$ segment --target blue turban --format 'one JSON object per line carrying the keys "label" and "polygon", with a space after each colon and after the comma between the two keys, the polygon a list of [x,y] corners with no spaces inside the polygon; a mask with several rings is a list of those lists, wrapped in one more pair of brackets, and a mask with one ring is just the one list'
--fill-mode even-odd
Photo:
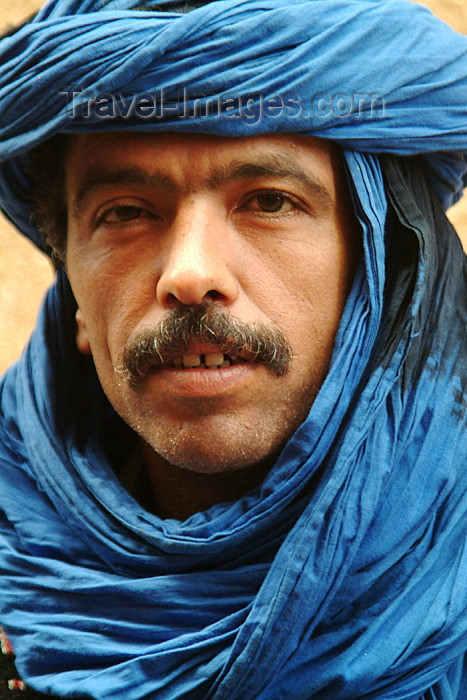
{"label": "blue turban", "polygon": [[[90,359],[79,354],[74,343],[74,298],[62,271],[46,297],[35,331],[21,359],[4,375],[0,388],[0,621],[11,638],[21,674],[36,689],[65,697],[248,700],[280,698],[453,700],[467,697],[463,660],[467,644],[467,483],[466,386],[467,281],[462,247],[442,212],[466,185],[467,119],[467,41],[418,5],[398,0],[217,0],[185,14],[168,10],[178,3],[147,3],[137,12],[129,0],[51,0],[31,22],[0,43],[0,206],[20,230],[40,244],[30,217],[25,158],[32,147],[55,133],[123,129],[205,132],[234,137],[277,131],[310,134],[337,142],[342,147],[362,236],[363,257],[343,314],[328,374],[308,415],[261,486],[236,502],[217,505],[182,522],[162,519],[144,510],[120,485],[99,435],[118,445],[125,430],[103,395]],[[173,110],[148,116],[152,96],[163,92]],[[206,108],[196,111],[197,94]]]}

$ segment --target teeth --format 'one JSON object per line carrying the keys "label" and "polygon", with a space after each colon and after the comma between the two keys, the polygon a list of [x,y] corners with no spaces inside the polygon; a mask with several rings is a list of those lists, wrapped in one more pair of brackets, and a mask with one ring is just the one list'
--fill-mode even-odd
{"label": "teeth", "polygon": [[172,366],[176,368],[193,368],[198,367],[204,369],[211,369],[226,368],[244,361],[244,360],[239,357],[238,353],[229,354],[228,356],[223,353],[217,352],[202,354],[185,354],[174,359],[171,363]]}
{"label": "teeth", "polygon": [[200,355],[193,355],[185,354],[182,358],[184,368],[185,367],[195,367],[200,365],[201,363]]}
{"label": "teeth", "polygon": [[204,362],[207,367],[216,366],[221,366],[224,361],[224,353],[209,353],[204,355]]}

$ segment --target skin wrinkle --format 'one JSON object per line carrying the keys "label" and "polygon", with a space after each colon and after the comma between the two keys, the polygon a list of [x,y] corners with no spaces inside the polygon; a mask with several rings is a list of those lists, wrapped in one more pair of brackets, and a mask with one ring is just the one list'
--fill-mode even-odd
{"label": "skin wrinkle", "polygon": [[[234,162],[227,168],[220,168],[202,182],[200,186],[211,190],[215,190],[232,181],[262,177],[285,178],[298,181],[303,184],[326,205],[334,206],[334,202],[325,187],[316,179],[312,178],[288,158],[268,155],[260,163],[250,162]],[[141,168],[131,168],[116,170],[106,167],[99,166],[86,171],[83,176],[84,182],[77,192],[71,205],[71,209],[74,217],[79,218],[87,197],[99,189],[111,185],[136,185],[149,188],[158,188],[170,194],[178,195],[192,193],[198,190],[190,182],[182,186],[176,183],[174,179],[162,172],[150,173]]]}
{"label": "skin wrinkle", "polygon": [[[145,134],[125,133],[74,136],[66,158],[66,201],[73,202],[91,174],[104,165],[112,173],[137,170],[170,178],[176,186],[176,194],[167,194],[167,180],[152,180],[152,187],[131,182],[88,188],[77,219],[68,211],[67,271],[77,303],[77,344],[82,353],[91,353],[103,388],[112,406],[136,433],[153,491],[156,513],[181,519],[196,511],[243,494],[260,483],[286,442],[305,418],[326,375],[339,323],[353,276],[360,240],[339,152],[332,144],[299,135],[270,135],[232,139],[205,135]],[[188,354],[205,354],[218,349],[212,309],[219,309],[221,318],[227,319],[227,337],[220,336],[221,346],[239,331],[241,344],[250,343],[260,362],[242,362],[223,369],[178,370],[163,365],[149,370],[147,355],[159,363],[186,348]],[[177,335],[167,318],[195,309],[195,333]],[[280,356],[279,346],[264,339],[278,328],[290,349],[286,371],[270,371]],[[124,348],[136,348],[141,340],[142,359],[133,364],[138,380],[125,382]],[[183,497],[183,505],[174,503],[173,485]],[[213,500],[205,502],[206,484]],[[203,324],[203,333],[196,333],[197,323]]]}

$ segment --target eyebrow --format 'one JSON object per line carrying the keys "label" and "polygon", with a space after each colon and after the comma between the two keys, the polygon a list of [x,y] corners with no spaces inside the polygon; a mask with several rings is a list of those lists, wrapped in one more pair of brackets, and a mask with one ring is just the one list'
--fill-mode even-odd
{"label": "eyebrow", "polygon": [[[312,176],[292,159],[284,156],[263,156],[261,160],[244,162],[234,161],[225,167],[218,168],[202,183],[210,189],[216,189],[230,182],[242,180],[256,179],[264,177],[283,178],[295,181],[306,187],[309,192],[325,206],[334,206],[334,201],[328,190],[316,176]],[[72,204],[72,212],[75,217],[79,216],[83,205],[88,196],[102,188],[114,185],[127,185],[158,189],[170,194],[175,194],[190,188],[181,187],[171,176],[159,171],[152,173],[141,167],[121,168],[114,169],[110,167],[98,166],[87,169],[83,177],[83,183],[78,189]]]}
{"label": "eyebrow", "polygon": [[156,173],[150,174],[145,169],[137,167],[131,168],[115,169],[101,166],[88,169],[83,176],[84,183],[78,188],[72,204],[72,212],[75,217],[81,213],[81,209],[87,197],[102,188],[114,185],[125,185],[156,188],[171,193],[175,192],[178,188],[173,179],[168,176],[161,173]]}
{"label": "eyebrow", "polygon": [[257,162],[234,162],[225,169],[221,169],[208,178],[207,185],[214,189],[230,181],[246,179],[254,179],[263,177],[284,178],[293,180],[304,186],[316,197],[322,200],[324,204],[334,205],[334,201],[327,189],[318,177],[311,175],[292,159],[285,156],[264,156]]}

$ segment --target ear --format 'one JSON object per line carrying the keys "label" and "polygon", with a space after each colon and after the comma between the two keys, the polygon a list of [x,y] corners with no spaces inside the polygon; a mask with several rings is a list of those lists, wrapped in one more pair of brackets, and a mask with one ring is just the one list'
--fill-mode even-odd
{"label": "ear", "polygon": [[79,351],[84,354],[91,354],[91,350],[85,321],[82,312],[78,307],[75,317],[77,326],[76,331],[76,344]]}

